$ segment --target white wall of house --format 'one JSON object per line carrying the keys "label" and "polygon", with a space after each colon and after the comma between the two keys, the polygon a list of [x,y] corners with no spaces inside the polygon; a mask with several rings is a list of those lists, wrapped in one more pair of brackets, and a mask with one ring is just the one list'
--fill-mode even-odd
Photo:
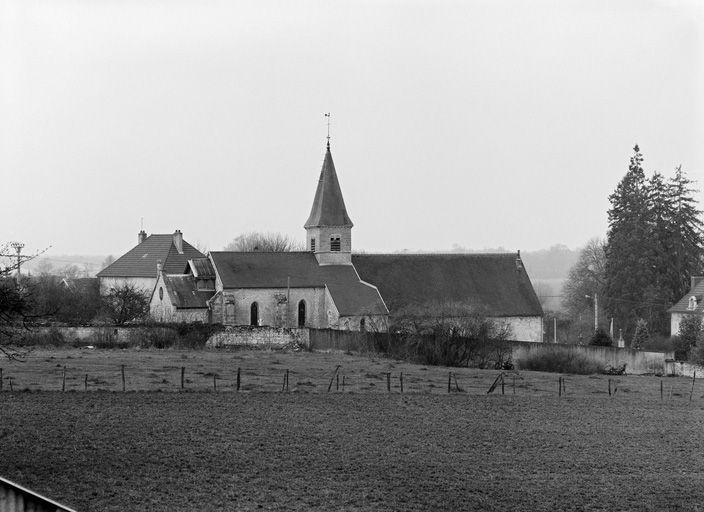
{"label": "white wall of house", "polygon": [[493,318],[494,321],[503,325],[507,325],[511,330],[511,334],[510,339],[515,341],[536,342],[543,342],[543,319],[539,316],[533,316],[531,317],[503,317]]}

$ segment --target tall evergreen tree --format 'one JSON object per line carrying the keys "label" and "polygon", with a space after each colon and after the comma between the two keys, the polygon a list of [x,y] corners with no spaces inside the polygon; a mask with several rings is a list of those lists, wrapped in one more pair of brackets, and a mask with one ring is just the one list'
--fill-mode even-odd
{"label": "tall evergreen tree", "polygon": [[643,294],[652,281],[653,270],[649,260],[648,236],[649,232],[648,197],[645,174],[642,165],[643,157],[637,144],[634,148],[634,154],[630,159],[629,169],[609,198],[611,206],[608,212],[609,227],[605,252],[606,256],[605,273],[605,308],[626,333],[632,333],[635,322],[641,315],[641,309]]}

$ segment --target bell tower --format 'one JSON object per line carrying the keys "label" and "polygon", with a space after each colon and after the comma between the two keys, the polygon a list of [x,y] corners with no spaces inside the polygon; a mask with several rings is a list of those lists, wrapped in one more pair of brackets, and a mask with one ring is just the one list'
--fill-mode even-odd
{"label": "bell tower", "polygon": [[306,249],[314,253],[320,265],[351,265],[351,230],[353,224],[347,213],[332,157],[328,138],[326,151],[311,212],[307,221],[304,226],[306,230]]}

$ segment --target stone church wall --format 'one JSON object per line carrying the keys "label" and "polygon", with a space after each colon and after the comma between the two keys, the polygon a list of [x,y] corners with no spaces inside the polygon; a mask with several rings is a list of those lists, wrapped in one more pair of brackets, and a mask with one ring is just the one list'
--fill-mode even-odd
{"label": "stone church wall", "polygon": [[230,295],[234,302],[232,320],[222,321],[222,307],[213,310],[213,321],[223,323],[227,325],[249,325],[252,302],[257,302],[258,306],[260,326],[291,327],[298,326],[298,306],[300,301],[304,299],[306,306],[306,326],[316,328],[327,327],[327,317],[325,307],[325,288],[290,288],[290,304],[286,304],[287,288],[271,288],[269,289],[242,289],[224,290],[224,296]]}
{"label": "stone church wall", "polygon": [[206,343],[206,348],[213,348],[233,346],[252,346],[264,348],[279,348],[294,345],[300,346],[308,348],[310,346],[309,333],[309,329],[291,328],[263,327],[241,326],[228,327],[225,331],[217,333],[210,337]]}

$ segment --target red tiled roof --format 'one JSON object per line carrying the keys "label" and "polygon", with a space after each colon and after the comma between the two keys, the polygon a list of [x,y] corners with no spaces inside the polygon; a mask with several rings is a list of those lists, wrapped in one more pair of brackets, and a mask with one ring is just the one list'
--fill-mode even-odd
{"label": "red tiled roof", "polygon": [[152,234],[143,242],[139,244],[97,274],[97,277],[157,277],[157,261],[161,260],[164,272],[172,274],[184,273],[189,259],[200,258],[205,256],[185,241],[183,241],[183,254],[179,254],[173,240],[173,234]]}
{"label": "red tiled roof", "polygon": [[305,228],[323,226],[352,227],[353,224],[348,215],[346,209],[330,150],[328,145],[324,159],[314,200],[310,215],[304,226]]}
{"label": "red tiled roof", "polygon": [[[673,313],[704,314],[704,279],[700,278],[695,278],[694,286],[690,289],[686,295],[684,296],[667,311]],[[697,305],[695,309],[689,309],[689,300],[693,295],[696,299]]]}
{"label": "red tiled roof", "polygon": [[430,303],[455,302],[475,305],[485,310],[488,315],[497,317],[512,316],[542,316],[542,309],[529,278],[522,265],[518,268],[515,254],[353,254],[352,261],[362,280],[374,284],[378,289],[392,313],[406,305]]}
{"label": "red tiled roof", "polygon": [[387,314],[388,312],[376,288],[360,281],[353,266],[349,265],[319,265],[313,253],[309,252],[210,252],[210,256],[220,279],[225,289],[240,288],[285,288],[289,285],[293,288],[304,288],[327,287],[340,314],[346,316],[368,314]]}

